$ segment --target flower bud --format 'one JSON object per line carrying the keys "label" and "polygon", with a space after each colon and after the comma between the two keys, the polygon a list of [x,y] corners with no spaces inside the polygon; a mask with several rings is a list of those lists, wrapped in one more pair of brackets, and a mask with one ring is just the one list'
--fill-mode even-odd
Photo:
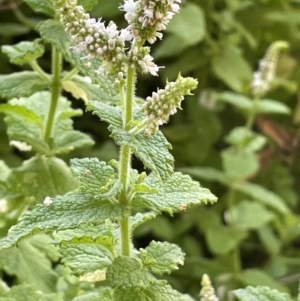
{"label": "flower bud", "polygon": [[180,108],[181,101],[184,99],[184,95],[191,95],[191,91],[197,87],[197,80],[189,77],[183,78],[180,74],[175,82],[167,82],[165,89],[160,89],[156,92],[152,92],[152,97],[147,97],[146,101],[144,104],[143,109],[148,117],[148,121],[147,126],[145,130],[146,134],[150,135],[158,130],[158,127],[168,121],[169,117],[177,112],[177,108]]}

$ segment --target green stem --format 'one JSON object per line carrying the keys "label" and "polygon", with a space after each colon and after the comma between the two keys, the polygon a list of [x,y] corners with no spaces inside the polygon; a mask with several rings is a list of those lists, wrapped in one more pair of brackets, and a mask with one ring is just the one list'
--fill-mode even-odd
{"label": "green stem", "polygon": [[[122,189],[120,193],[120,204],[124,206],[130,206],[129,202],[128,189],[130,177],[131,157],[131,148],[126,145],[122,145],[120,152],[120,163],[119,180],[122,185]],[[130,68],[129,68],[127,77],[126,90],[126,99],[125,106],[123,110],[123,130],[129,130],[133,117],[134,92],[135,78],[135,70]],[[120,225],[121,231],[122,251],[122,255],[126,256],[130,256],[131,252],[131,237],[130,218],[129,216],[122,219]]]}
{"label": "green stem", "polygon": [[21,23],[27,26],[32,29],[32,30],[37,31],[36,26],[39,22],[37,22],[33,21],[26,17],[18,7],[14,7],[14,9],[13,10],[16,17],[20,22]]}
{"label": "green stem", "polygon": [[66,74],[62,80],[62,81],[66,81],[72,78],[76,75],[77,75],[79,71],[78,70],[77,68],[74,68]]}
{"label": "green stem", "polygon": [[53,77],[51,85],[51,102],[47,118],[46,125],[46,126],[43,139],[47,142],[50,137],[51,137],[54,125],[55,115],[59,98],[61,91],[61,79],[60,81],[62,62],[62,56],[60,52],[54,47],[52,47],[52,56],[53,54],[52,63],[52,71]]}
{"label": "green stem", "polygon": [[246,128],[249,130],[253,129],[252,128],[256,117],[255,106],[258,102],[259,101],[259,97],[255,97],[253,101],[253,108],[252,110],[248,116],[246,123]]}
{"label": "green stem", "polygon": [[[241,270],[241,265],[240,250],[238,244],[232,251],[232,261],[233,269],[234,273],[239,273]],[[232,228],[234,228],[233,216],[232,211],[233,213],[233,208],[235,201],[235,190],[231,187],[229,191],[228,209],[229,213],[229,226]]]}
{"label": "green stem", "polygon": [[29,63],[32,69],[37,72],[40,76],[42,78],[46,80],[50,83],[51,81],[51,79],[49,75],[43,71],[41,67],[38,64],[36,60],[34,60]]}

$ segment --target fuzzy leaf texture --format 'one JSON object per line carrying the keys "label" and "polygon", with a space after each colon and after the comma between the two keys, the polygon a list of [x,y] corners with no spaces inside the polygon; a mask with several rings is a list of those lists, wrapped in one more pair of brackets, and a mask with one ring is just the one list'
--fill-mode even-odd
{"label": "fuzzy leaf texture", "polygon": [[142,132],[134,136],[127,136],[122,130],[122,112],[121,108],[96,101],[91,101],[87,109],[89,110],[93,110],[96,115],[100,117],[100,119],[110,124],[109,129],[113,132],[112,136],[118,145],[126,144],[130,145],[135,156],[141,160],[146,167],[155,172],[158,177],[163,180],[167,179],[172,174],[173,170],[174,159],[168,150],[172,147],[160,131],[150,137],[146,137]]}
{"label": "fuzzy leaf texture", "polygon": [[239,300],[242,301],[292,301],[292,299],[288,294],[280,292],[279,291],[274,289],[269,289],[271,288],[263,286],[253,287],[249,286],[248,288],[235,290],[234,293]]}
{"label": "fuzzy leaf texture", "polygon": [[23,72],[18,72],[6,75],[0,75],[0,97],[7,99],[17,98],[22,97],[27,97],[35,93],[45,89],[48,87],[49,83],[46,79],[40,77],[37,72],[27,71],[21,71]]}
{"label": "fuzzy leaf texture", "polygon": [[152,271],[157,274],[171,273],[173,270],[177,270],[179,265],[183,265],[184,259],[184,254],[182,251],[177,245],[166,242],[158,242],[152,241],[149,246],[144,249],[140,249],[139,257],[142,261],[143,265]]}
{"label": "fuzzy leaf texture", "polygon": [[81,57],[82,55],[71,53],[70,48],[73,42],[71,38],[65,31],[61,23],[57,21],[53,20],[47,20],[39,24],[37,28],[40,32],[41,36],[45,41],[50,43],[56,47],[62,54],[65,60],[69,62],[81,72],[84,76],[89,76],[94,84],[98,84],[100,86],[97,99],[111,101],[111,98],[117,95],[118,91],[114,87],[114,80],[110,77],[100,77],[96,75],[95,70],[97,70],[102,63],[100,59],[96,58],[92,58],[87,61]]}
{"label": "fuzzy leaf texture", "polygon": [[12,288],[9,292],[2,297],[0,297],[0,301],[63,301],[62,297],[57,294],[51,293],[53,294],[44,294],[38,289],[33,286],[27,285],[28,284],[25,284],[21,285],[17,285],[13,287]]}
{"label": "fuzzy leaf texture", "polygon": [[12,46],[6,45],[2,46],[2,52],[8,55],[9,59],[12,64],[21,65],[28,63],[35,60],[43,55],[44,51],[45,50],[43,45],[39,44],[39,40],[36,40],[33,42],[24,41]]}
{"label": "fuzzy leaf texture", "polygon": [[[60,246],[60,251],[63,256],[63,262],[72,269],[75,275],[83,275],[92,272],[103,269],[109,266],[112,262],[113,256],[109,250],[104,246],[106,245],[101,244],[100,239],[96,242],[86,237],[79,239],[74,239],[69,243],[65,243]],[[102,242],[105,243],[105,241]]]}
{"label": "fuzzy leaf texture", "polygon": [[[57,229],[60,230],[79,227],[78,226],[83,223],[89,223],[93,222],[98,224],[105,221],[106,219],[119,220],[129,215],[129,208],[116,204],[111,203],[108,199],[102,198],[100,201],[97,192],[87,191],[79,187],[79,189],[68,193],[62,196],[58,196],[51,200],[50,204],[37,205],[33,210],[24,214],[17,225],[13,226],[10,230],[7,236],[0,241],[0,248],[12,246],[18,242],[18,240],[34,232],[38,232],[40,229],[52,231]],[[107,170],[105,165],[99,163],[97,173],[103,173],[104,177]],[[106,190],[110,183],[111,178],[107,178],[108,183],[103,183],[102,189]]]}
{"label": "fuzzy leaf texture", "polygon": [[85,158],[81,159],[71,159],[71,168],[76,176],[80,184],[81,189],[85,191],[91,192],[96,195],[100,196],[108,192],[113,186],[117,179],[114,169],[108,165],[104,162],[99,162],[98,158]]}
{"label": "fuzzy leaf texture", "polygon": [[176,172],[162,184],[157,177],[152,174],[146,179],[145,183],[150,186],[158,188],[158,194],[140,194],[135,197],[132,202],[132,205],[138,207],[142,207],[150,209],[156,212],[167,212],[172,215],[174,213],[185,210],[192,205],[204,203],[213,203],[217,201],[217,199],[208,189],[201,187],[199,183],[191,179],[188,175],[184,175],[178,172]]}
{"label": "fuzzy leaf texture", "polygon": [[136,259],[122,256],[118,256],[107,269],[107,279],[112,287],[114,288],[114,300],[123,301],[136,301],[141,300],[164,301],[175,301],[183,300],[183,296],[169,286],[166,281],[157,280],[146,270],[142,268],[141,262]]}
{"label": "fuzzy leaf texture", "polygon": [[38,92],[28,98],[13,99],[9,101],[9,103],[0,106],[0,112],[3,112],[8,116],[4,119],[8,126],[8,134],[11,140],[15,140],[27,143],[29,145],[37,152],[44,154],[50,155],[69,152],[77,148],[88,145],[92,145],[93,141],[86,135],[78,131],[73,130],[72,126],[73,122],[70,117],[81,115],[81,111],[72,109],[69,102],[64,97],[60,97],[55,119],[53,133],[53,138],[47,144],[42,138],[44,121],[48,113],[51,99],[51,94],[48,92]]}

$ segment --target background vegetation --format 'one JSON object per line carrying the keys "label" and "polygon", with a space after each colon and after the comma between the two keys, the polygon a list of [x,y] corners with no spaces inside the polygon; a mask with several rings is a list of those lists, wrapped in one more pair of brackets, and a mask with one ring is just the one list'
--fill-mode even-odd
{"label": "background vegetation", "polygon": [[[194,0],[183,2],[182,12],[172,20],[163,41],[156,44],[153,54],[158,64],[166,67],[160,70],[161,76],[153,80],[146,77],[140,78],[137,95],[144,98],[158,87],[162,87],[166,79],[174,80],[180,70],[183,75],[199,78],[199,86],[195,95],[184,102],[184,110],[173,117],[168,125],[163,128],[163,132],[172,144],[177,168],[189,173],[220,198],[214,206],[194,208],[171,219],[167,216],[161,216],[137,229],[135,233],[135,243],[137,247],[144,247],[153,239],[174,242],[182,247],[186,254],[185,266],[167,279],[178,290],[198,296],[202,273],[209,274],[222,301],[229,298],[228,291],[248,285],[265,285],[296,295],[299,281],[300,251],[299,181],[300,177],[299,142],[300,106],[298,94],[300,47],[300,1],[294,0]],[[65,290],[67,297],[77,285],[76,279],[65,276],[59,265],[60,255],[53,249],[45,249],[38,239],[33,239],[34,250],[29,249],[8,259],[6,252],[0,252],[1,287],[9,286],[26,281],[51,291],[51,285],[69,287]],[[246,124],[250,114],[242,104],[244,97],[251,97],[251,81],[261,59],[271,43],[280,40],[287,41],[290,45],[288,50],[283,51],[278,62],[277,75],[272,88],[264,98],[278,100],[282,106],[261,110],[254,119],[253,130],[268,139],[259,146],[250,139],[243,147],[253,149],[239,156],[235,149],[240,147],[239,140],[231,131]],[[27,4],[16,1],[0,1],[0,45],[11,45],[24,40],[32,40],[39,37],[34,25],[46,18],[44,14],[37,14]],[[117,151],[111,141],[105,124],[99,126],[99,120],[88,113],[74,120],[75,128],[90,135],[95,142],[94,146],[76,150],[61,157],[68,163],[70,158],[95,156],[102,160],[108,160],[116,157]],[[23,161],[31,157],[32,153],[22,153],[9,145],[4,115],[0,115],[0,158],[10,167],[20,167]],[[109,20],[113,19],[120,25],[124,24],[122,13],[118,10],[119,0],[99,0],[91,15]],[[25,209],[19,202],[7,214],[0,202],[0,234],[5,235],[8,229]],[[5,53],[0,53],[0,74],[10,74],[30,67],[12,65]],[[45,70],[50,72],[50,46],[46,54],[38,62]],[[84,109],[84,101],[75,99],[71,107]],[[35,277],[26,278],[29,272],[38,266],[39,272]],[[32,255],[38,264],[32,265]],[[136,168],[143,168],[134,162]],[[27,197],[34,193],[27,191]]]}

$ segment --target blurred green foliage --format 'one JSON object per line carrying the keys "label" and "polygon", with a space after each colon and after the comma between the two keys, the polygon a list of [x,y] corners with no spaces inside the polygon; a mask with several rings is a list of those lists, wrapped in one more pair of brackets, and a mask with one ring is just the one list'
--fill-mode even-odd
{"label": "blurred green foliage", "polygon": [[[199,81],[198,91],[184,103],[184,110],[172,117],[170,123],[162,129],[172,146],[177,168],[187,172],[218,196],[219,202],[214,206],[193,208],[171,219],[167,216],[161,216],[143,225],[135,231],[135,243],[137,247],[144,247],[153,239],[170,241],[180,245],[187,254],[184,266],[167,278],[176,289],[197,296],[202,275],[209,274],[221,300],[227,300],[229,290],[249,285],[263,285],[296,295],[299,281],[300,251],[299,178],[300,174],[299,143],[300,106],[298,88],[300,77],[300,1],[294,0],[188,0],[183,2],[182,13],[174,17],[167,30],[165,39],[154,46],[153,54],[159,66],[166,66],[160,70],[161,77],[150,81],[147,76],[140,78],[137,95],[144,98],[168,79],[174,79],[179,71],[184,75],[195,76]],[[237,153],[227,146],[236,144],[238,133],[231,132],[234,128],[244,126],[247,112],[241,108],[242,98],[251,98],[251,84],[254,72],[270,44],[278,40],[287,41],[291,46],[279,58],[276,81],[265,98],[277,100],[291,114],[273,114],[270,118],[268,109],[254,122],[254,131],[262,138],[249,146],[259,153]],[[38,271],[33,278],[27,278],[26,270],[14,266],[18,262],[30,264],[30,256],[43,248],[35,240],[32,246],[24,242],[7,263],[5,254],[0,253],[0,267],[3,275],[0,285],[0,294],[8,286],[25,281],[40,286],[46,292],[52,292],[54,283],[69,301],[73,297],[77,281],[56,266],[52,269],[51,263],[59,261],[59,255],[53,250],[43,250],[35,258]],[[27,40],[32,41],[40,36],[34,28],[41,21],[46,19],[44,12],[51,14],[49,7],[39,13],[33,12],[34,1],[0,1],[0,45],[10,45]],[[116,146],[111,143],[105,124],[99,126],[99,121],[88,113],[74,120],[75,129],[90,134],[95,142],[95,146],[83,148],[60,156],[68,163],[71,157],[95,156],[103,160],[115,158],[117,154]],[[13,176],[20,179],[23,160],[30,158],[31,153],[22,153],[9,146],[4,116],[0,115],[0,165],[4,160],[2,171],[9,167],[18,167]],[[112,0],[99,0],[92,12],[92,16],[101,16],[108,20],[112,18],[121,26],[125,24],[122,14],[117,8],[120,1]],[[7,216],[0,211],[0,228],[3,235],[25,209],[16,197],[11,216]],[[0,74],[29,70],[27,65],[18,66],[12,65],[4,53],[0,53]],[[46,43],[45,54],[38,62],[46,71],[50,70],[50,49]],[[84,109],[84,102],[74,99],[72,107]],[[49,271],[47,279],[40,280],[45,271]],[[44,199],[44,194],[37,200],[30,200],[30,204]],[[0,174],[0,180],[5,178],[5,174]],[[33,192],[25,192],[29,198]],[[6,103],[6,99],[1,99],[1,103]],[[32,169],[31,173],[41,173]],[[134,162],[137,168],[143,167]]]}

